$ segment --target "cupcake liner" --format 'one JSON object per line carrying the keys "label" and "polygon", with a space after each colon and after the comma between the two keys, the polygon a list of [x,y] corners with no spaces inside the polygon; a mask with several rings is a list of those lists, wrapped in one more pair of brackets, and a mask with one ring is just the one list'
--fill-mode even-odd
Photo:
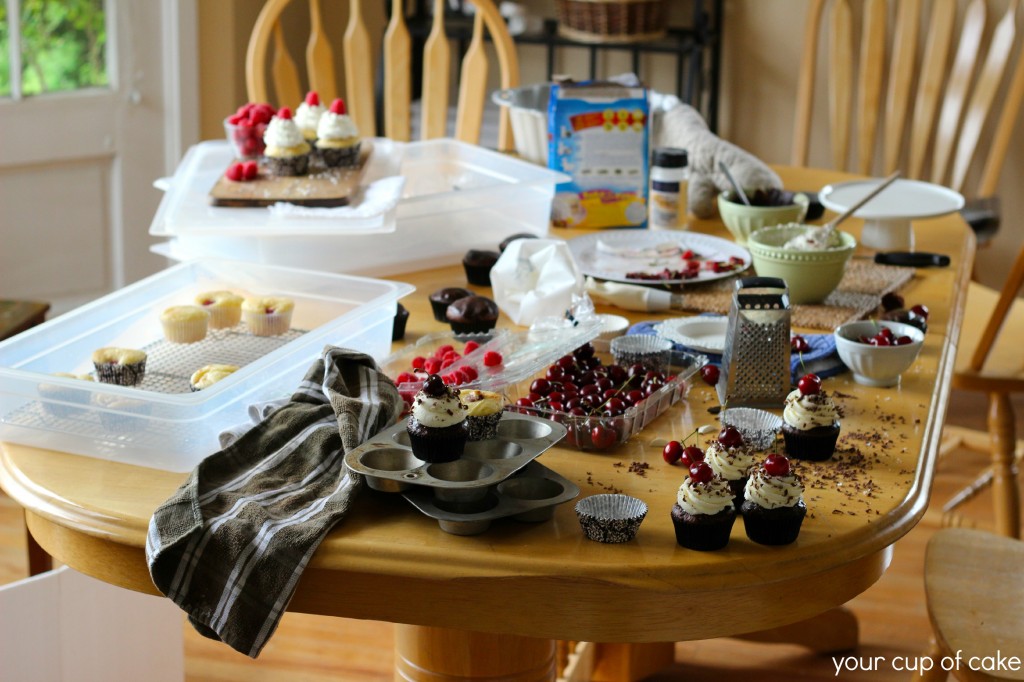
{"label": "cupcake liner", "polygon": [[628,335],[612,339],[610,347],[616,363],[624,367],[628,367],[635,364],[641,364],[649,370],[663,371],[669,363],[672,346],[672,341],[651,335]]}
{"label": "cupcake liner", "polygon": [[209,306],[205,308],[210,314],[209,325],[210,329],[227,329],[238,325],[241,319],[241,309],[240,303],[235,305]]}
{"label": "cupcake liner", "polygon": [[468,283],[475,285],[490,287],[491,283],[490,274],[492,266],[471,265],[464,263],[464,269]]}
{"label": "cupcake liner", "polygon": [[604,543],[623,543],[633,539],[648,511],[646,503],[636,498],[620,494],[599,494],[582,499],[574,507],[584,535],[589,539]]}
{"label": "cupcake liner", "polygon": [[748,500],[743,503],[742,514],[746,533],[749,539],[758,544],[775,546],[789,544],[797,540],[802,522],[806,514],[806,506],[803,499],[794,507],[782,507],[774,509],[766,509]]}
{"label": "cupcake liner", "polygon": [[289,331],[292,317],[292,309],[268,314],[256,311],[242,311],[246,327],[254,336],[279,336]]}
{"label": "cupcake liner", "polygon": [[459,423],[452,426],[439,428],[425,427],[410,416],[407,431],[413,455],[423,461],[433,463],[440,463],[453,461],[459,459],[463,454],[468,435],[467,427],[465,421]]}
{"label": "cupcake liner", "polygon": [[839,422],[835,422],[832,426],[824,426],[804,431],[792,428],[787,425],[783,426],[782,430],[787,454],[794,458],[812,461],[825,461],[833,456],[840,432]]}
{"label": "cupcake liner", "polygon": [[496,327],[497,319],[488,321],[471,323],[444,320],[450,323],[452,331],[456,334],[479,333],[487,332]]}
{"label": "cupcake liner", "polygon": [[193,319],[177,320],[161,320],[166,340],[172,343],[186,344],[198,342],[205,338],[207,334],[209,318],[207,315]]}
{"label": "cupcake liner", "polygon": [[735,407],[723,410],[721,414],[721,422],[723,426],[732,426],[738,430],[746,443],[758,450],[767,450],[775,441],[778,433],[783,425],[783,420],[778,416],[770,412],[760,409],[744,407]]}
{"label": "cupcake liner", "polygon": [[308,174],[310,157],[309,153],[292,156],[283,157],[263,156],[264,165],[271,176],[299,176]]}
{"label": "cupcake liner", "polygon": [[322,146],[316,148],[325,166],[330,168],[341,167],[354,167],[358,164],[361,142],[355,144],[347,147],[326,147]]}
{"label": "cupcake liner", "polygon": [[126,386],[136,386],[142,383],[145,374],[146,360],[140,362],[128,364],[112,363],[94,363],[97,378],[99,382]]}
{"label": "cupcake liner", "polygon": [[466,422],[468,426],[468,439],[471,441],[489,440],[497,437],[497,433],[498,425],[502,417],[502,412],[500,411],[493,414],[484,416],[471,416],[467,417]]}
{"label": "cupcake liner", "polygon": [[715,551],[723,548],[728,544],[737,513],[736,508],[727,508],[715,515],[694,515],[688,514],[677,504],[672,509],[671,516],[678,546],[699,551]]}

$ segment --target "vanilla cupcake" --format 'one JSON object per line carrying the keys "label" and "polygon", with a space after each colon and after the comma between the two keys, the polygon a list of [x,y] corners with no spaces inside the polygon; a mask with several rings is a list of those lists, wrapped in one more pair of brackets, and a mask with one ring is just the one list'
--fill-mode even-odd
{"label": "vanilla cupcake", "polygon": [[347,115],[344,101],[336,98],[332,103],[329,110],[321,116],[317,130],[317,150],[327,167],[353,167],[357,165],[361,145],[359,137],[359,132],[353,120]]}
{"label": "vanilla cupcake", "polygon": [[225,364],[211,364],[203,367],[197,370],[191,375],[190,382],[190,387],[193,392],[199,391],[209,387],[231,375],[239,369],[237,366]]}
{"label": "vanilla cupcake", "polygon": [[326,110],[325,106],[321,104],[317,91],[309,91],[304,100],[297,108],[295,112],[295,122],[307,143],[312,147],[317,139],[317,130],[320,119]]}
{"label": "vanilla cupcake", "polygon": [[211,315],[206,309],[198,306],[186,305],[188,306],[173,306],[164,310],[160,317],[165,337],[169,342],[186,344],[200,341],[206,337]]}
{"label": "vanilla cupcake", "polygon": [[264,135],[265,148],[264,153],[265,166],[272,176],[298,176],[308,173],[311,147],[306,141],[294,120],[290,109],[283,106],[271,120]]}
{"label": "vanilla cupcake", "polygon": [[459,390],[459,398],[466,408],[469,434],[469,441],[476,441],[492,439],[497,438],[497,428],[502,416],[504,403],[502,396],[493,392],[470,389]]}
{"label": "vanilla cupcake", "polygon": [[243,297],[225,290],[200,293],[195,299],[195,303],[209,312],[209,328],[214,329],[224,329],[236,326],[241,321],[241,305],[244,299]]}
{"label": "vanilla cupcake", "polygon": [[139,350],[110,347],[95,350],[92,359],[99,382],[127,386],[136,386],[142,383],[145,373],[147,356],[145,352]]}
{"label": "vanilla cupcake", "polygon": [[242,304],[241,309],[244,322],[251,333],[257,336],[275,336],[285,334],[290,328],[294,304],[292,300],[287,297],[248,297]]}

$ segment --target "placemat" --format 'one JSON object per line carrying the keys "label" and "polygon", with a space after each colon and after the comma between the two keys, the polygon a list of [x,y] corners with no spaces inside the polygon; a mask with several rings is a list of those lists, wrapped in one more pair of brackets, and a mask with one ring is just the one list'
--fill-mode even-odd
{"label": "placemat", "polygon": [[[844,323],[862,318],[878,308],[882,296],[905,285],[915,273],[913,268],[875,264],[870,258],[854,258],[848,261],[844,276],[836,290],[820,304],[798,304],[793,306],[792,326],[815,329],[830,330]],[[731,278],[705,284],[689,285],[682,289],[683,297],[682,309],[687,310],[728,314],[735,280]],[[750,270],[745,275],[754,274]]]}

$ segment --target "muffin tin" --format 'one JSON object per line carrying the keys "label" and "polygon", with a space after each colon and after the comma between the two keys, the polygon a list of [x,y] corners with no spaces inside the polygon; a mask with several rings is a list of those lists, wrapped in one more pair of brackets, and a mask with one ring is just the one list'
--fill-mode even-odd
{"label": "muffin tin", "polygon": [[447,533],[466,536],[479,534],[487,530],[495,519],[510,517],[517,521],[534,523],[550,520],[553,516],[555,507],[578,496],[580,489],[576,484],[533,460],[521,470],[492,489],[483,487],[484,496],[475,501],[448,501],[424,488],[413,488],[403,493],[404,497],[421,512],[437,520],[441,529]]}
{"label": "muffin tin", "polygon": [[401,493],[421,512],[438,520],[443,531],[459,535],[471,535],[483,532],[493,519],[511,516],[524,521],[541,521],[550,518],[553,506],[573,498],[580,492],[577,486],[533,460],[566,436],[566,429],[561,423],[504,411],[494,439],[467,442],[463,457],[450,462],[432,463],[422,461],[413,455],[404,420],[383,431],[373,438],[346,454],[345,463],[349,470],[364,476],[369,487],[382,492]]}

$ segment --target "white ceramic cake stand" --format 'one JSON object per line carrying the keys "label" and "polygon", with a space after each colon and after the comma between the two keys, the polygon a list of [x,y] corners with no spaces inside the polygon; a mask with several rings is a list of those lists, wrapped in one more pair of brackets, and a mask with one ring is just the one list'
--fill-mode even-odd
{"label": "white ceramic cake stand", "polygon": [[[961,194],[943,186],[916,180],[898,179],[853,215],[864,220],[860,243],[866,247],[883,251],[912,251],[914,246],[913,220],[937,217],[960,210],[964,205],[964,199]],[[853,205],[884,181],[879,179],[868,179],[827,185],[819,194],[820,201],[826,208],[840,213]]]}

